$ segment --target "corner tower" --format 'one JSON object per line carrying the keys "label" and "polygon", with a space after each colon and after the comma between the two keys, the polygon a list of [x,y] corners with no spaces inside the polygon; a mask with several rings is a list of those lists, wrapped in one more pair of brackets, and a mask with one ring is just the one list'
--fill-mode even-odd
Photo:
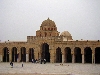
{"label": "corner tower", "polygon": [[59,36],[59,31],[58,33],[57,28],[55,22],[51,20],[48,18],[48,19],[43,21],[40,27],[40,28],[41,29],[36,31],[36,36],[43,37],[58,36]]}

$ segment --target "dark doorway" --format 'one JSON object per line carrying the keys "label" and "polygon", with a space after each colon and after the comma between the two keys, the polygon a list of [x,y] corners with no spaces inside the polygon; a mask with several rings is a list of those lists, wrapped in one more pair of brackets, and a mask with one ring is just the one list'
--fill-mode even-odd
{"label": "dark doorway", "polygon": [[29,62],[32,62],[32,59],[34,59],[34,49],[33,48],[29,48]]}
{"label": "dark doorway", "polygon": [[21,62],[24,61],[22,62],[26,62],[26,49],[27,48],[23,47],[21,49]]}
{"label": "dark doorway", "polygon": [[75,62],[78,63],[82,63],[82,58],[81,49],[79,47],[75,47],[74,51],[75,55]]}
{"label": "dark doorway", "polygon": [[46,43],[45,42],[42,46],[41,58],[44,59],[46,59],[47,62],[50,62],[50,56],[49,49],[49,45]]}
{"label": "dark doorway", "polygon": [[17,62],[17,56],[18,58],[17,53],[17,49],[18,48],[14,47],[12,49],[12,62]]}
{"label": "dark doorway", "polygon": [[64,51],[65,53],[65,62],[67,63],[71,63],[72,61],[71,49],[68,47],[66,47]]}
{"label": "dark doorway", "polygon": [[86,47],[84,50],[85,63],[92,63],[92,51],[90,47]]}
{"label": "dark doorway", "polygon": [[100,47],[97,47],[95,50],[95,63],[100,64]]}
{"label": "dark doorway", "polygon": [[62,57],[61,48],[58,47],[56,50],[56,63],[61,63],[62,61]]}
{"label": "dark doorway", "polygon": [[3,50],[3,62],[9,62],[9,51],[7,47],[6,46]]}

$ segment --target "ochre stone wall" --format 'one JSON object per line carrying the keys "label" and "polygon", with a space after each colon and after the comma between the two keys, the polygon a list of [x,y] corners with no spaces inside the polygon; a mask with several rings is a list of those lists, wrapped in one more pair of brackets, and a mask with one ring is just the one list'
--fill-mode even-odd
{"label": "ochre stone wall", "polygon": [[57,30],[57,28],[54,21],[53,21],[48,18],[47,20],[43,21],[40,27],[40,30],[36,31],[36,36],[27,36],[27,41],[21,42],[13,42],[9,41],[5,42],[0,42],[0,62],[11,62],[9,61],[18,62],[23,62],[21,61],[27,62],[31,62],[32,59],[45,59],[48,61],[46,62],[55,63],[100,63],[100,41],[98,40],[92,41],[94,40],[73,40],[71,35],[68,31],[64,31],[60,36],[59,33]]}

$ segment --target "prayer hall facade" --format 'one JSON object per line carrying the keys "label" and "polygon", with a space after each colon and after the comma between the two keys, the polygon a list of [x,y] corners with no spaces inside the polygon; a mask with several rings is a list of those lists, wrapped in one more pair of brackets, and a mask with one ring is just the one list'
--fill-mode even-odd
{"label": "prayer hall facade", "polygon": [[55,22],[51,20],[48,17],[48,19],[43,21],[40,27],[40,28],[41,29],[36,31],[36,36],[27,36],[27,41],[21,42],[13,42],[9,41],[5,42],[0,42],[0,62],[11,62],[9,61],[16,62],[31,62],[33,58],[34,59],[46,59],[47,62],[52,63],[80,63],[84,64],[87,63],[96,64],[100,64],[100,41],[98,40],[73,40],[72,36],[71,35],[68,31],[65,31],[61,33],[57,31],[57,28]]}

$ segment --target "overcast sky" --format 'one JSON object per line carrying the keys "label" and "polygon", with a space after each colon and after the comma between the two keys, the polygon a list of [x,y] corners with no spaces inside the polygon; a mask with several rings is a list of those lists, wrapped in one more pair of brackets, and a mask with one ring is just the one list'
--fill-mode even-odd
{"label": "overcast sky", "polygon": [[40,29],[40,27],[41,23],[49,17],[50,19],[54,21],[57,27],[57,29],[60,33],[64,31],[69,31],[71,34],[73,39],[76,40],[84,39],[85,40],[100,40],[100,0],[0,0],[0,39],[1,41],[5,41],[9,40],[12,41],[25,41],[27,40],[27,36],[34,36],[36,35],[36,31]]}

